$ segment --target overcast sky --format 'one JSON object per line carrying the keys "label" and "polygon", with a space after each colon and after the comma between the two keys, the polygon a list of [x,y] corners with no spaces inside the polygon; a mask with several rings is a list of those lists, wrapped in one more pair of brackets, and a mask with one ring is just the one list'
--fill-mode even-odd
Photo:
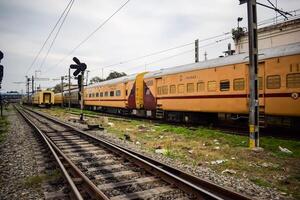
{"label": "overcast sky", "polygon": [[[72,62],[72,57],[76,56],[86,63],[90,72],[89,77],[102,76],[102,67],[180,45],[194,42],[195,39],[203,39],[229,32],[232,28],[237,26],[237,17],[244,17],[241,26],[247,26],[246,5],[239,5],[239,0],[132,0],[92,37],[71,55],[62,62],[56,65],[64,57],[89,34],[126,1],[122,0],[76,0],[44,65],[41,68],[41,63],[51,41],[46,46],[40,57],[27,75],[34,75],[36,70],[42,70],[36,74],[40,77],[56,78],[66,74],[69,66]],[[1,63],[5,68],[2,87],[3,91],[25,89],[24,84],[15,84],[14,82],[25,81],[26,72],[60,15],[70,0],[0,0],[0,49],[4,54],[4,58]],[[194,52],[190,51],[195,48],[192,44],[172,51],[104,69],[104,78],[112,70],[121,71],[128,74],[159,69],[194,62]],[[220,38],[200,43],[200,47],[212,43],[216,44],[200,48],[200,60],[204,60],[204,51],[208,54],[208,59],[214,58],[222,54],[231,40],[222,40],[229,35],[225,35]],[[287,11],[294,10],[300,8],[299,0],[278,0],[278,7]],[[276,12],[263,8],[258,8],[258,21],[274,17]],[[44,87],[50,87],[60,82],[52,81],[50,82],[38,82]],[[183,52],[188,52],[179,56],[171,57]],[[224,41],[216,43],[217,39]],[[259,1],[267,4],[266,0]],[[172,58],[163,60],[168,57]]]}

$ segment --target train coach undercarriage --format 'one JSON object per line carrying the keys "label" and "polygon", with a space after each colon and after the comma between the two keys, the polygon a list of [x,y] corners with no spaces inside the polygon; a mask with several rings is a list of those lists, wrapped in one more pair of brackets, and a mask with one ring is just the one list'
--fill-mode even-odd
{"label": "train coach undercarriage", "polygon": [[[248,127],[248,114],[223,113],[212,113],[192,112],[168,111],[160,109],[154,110],[147,110],[139,109],[141,110],[133,109],[128,109],[111,107],[89,106],[84,106],[89,110],[97,111],[106,113],[111,114],[115,114],[125,116],[132,116],[144,118],[163,120],[174,123],[181,123],[192,124],[207,125],[220,124],[234,126],[241,126]],[[260,117],[260,128],[267,128],[271,127],[275,128],[278,127],[300,130],[300,118],[298,117],[278,116],[264,115]]]}

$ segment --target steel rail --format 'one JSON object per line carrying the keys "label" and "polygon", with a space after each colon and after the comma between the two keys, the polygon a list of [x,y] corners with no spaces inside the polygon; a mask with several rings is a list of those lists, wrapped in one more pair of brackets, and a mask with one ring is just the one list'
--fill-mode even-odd
{"label": "steel rail", "polygon": [[[79,168],[75,166],[73,162],[52,142],[50,138],[46,135],[26,116],[17,108],[16,108],[21,115],[25,118],[25,120],[29,122],[29,124],[35,128],[43,138],[47,144],[53,154],[54,154],[56,159],[59,164],[75,195],[78,200],[83,200],[83,198],[80,193],[72,179],[63,165],[55,152],[56,150],[59,154],[68,164],[83,181],[87,184],[88,188],[87,189],[95,195],[92,197],[97,197],[97,199],[108,200],[110,199],[103,193],[92,183],[90,179],[83,174]],[[53,149],[54,147],[55,151]]]}
{"label": "steel rail", "polygon": [[75,127],[46,114],[28,108],[24,108],[52,121],[74,130],[79,133],[90,138],[90,139],[95,140],[100,144],[113,151],[124,156],[128,159],[134,162],[148,171],[157,175],[167,182],[168,182],[189,193],[192,193],[198,197],[201,197],[207,199],[233,199],[250,200],[251,198],[233,191],[227,188],[219,186],[211,182],[204,180],[192,175],[186,173],[180,170],[162,163],[161,163],[141,154],[121,146],[113,143],[107,140],[98,138],[90,134]]}

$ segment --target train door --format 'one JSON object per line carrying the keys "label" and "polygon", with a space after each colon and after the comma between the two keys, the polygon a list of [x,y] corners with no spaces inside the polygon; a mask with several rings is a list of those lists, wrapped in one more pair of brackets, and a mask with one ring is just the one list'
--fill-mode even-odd
{"label": "train door", "polygon": [[51,102],[51,94],[49,93],[43,93],[44,104],[50,104]]}

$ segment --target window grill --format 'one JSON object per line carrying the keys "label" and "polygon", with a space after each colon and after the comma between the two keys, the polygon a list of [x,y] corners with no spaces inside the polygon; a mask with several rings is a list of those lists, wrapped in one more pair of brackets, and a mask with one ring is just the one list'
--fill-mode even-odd
{"label": "window grill", "polygon": [[288,74],[286,79],[287,83],[286,86],[287,84],[287,88],[300,88],[300,73],[295,73],[293,74]]}
{"label": "window grill", "polygon": [[178,93],[184,93],[184,84],[179,84],[178,87]]}
{"label": "window grill", "polygon": [[208,91],[216,91],[217,86],[216,81],[208,81]]}
{"label": "window grill", "polygon": [[244,78],[237,78],[239,79],[234,79],[233,82],[233,88],[235,91],[244,90],[245,88],[245,82]]}
{"label": "window grill", "polygon": [[270,89],[279,89],[281,86],[281,82],[280,75],[270,75],[272,76],[267,76],[267,88]]}
{"label": "window grill", "polygon": [[220,82],[220,91],[229,91],[230,87],[230,81],[228,80],[223,80],[221,81]]}
{"label": "window grill", "polygon": [[200,92],[200,91],[204,91],[205,87],[205,86],[204,82],[198,82],[197,85],[197,91]]}
{"label": "window grill", "polygon": [[187,86],[187,92],[189,93],[193,93],[194,91],[194,83],[188,83]]}
{"label": "window grill", "polygon": [[176,92],[176,86],[174,85],[170,85],[170,94],[175,94]]}

